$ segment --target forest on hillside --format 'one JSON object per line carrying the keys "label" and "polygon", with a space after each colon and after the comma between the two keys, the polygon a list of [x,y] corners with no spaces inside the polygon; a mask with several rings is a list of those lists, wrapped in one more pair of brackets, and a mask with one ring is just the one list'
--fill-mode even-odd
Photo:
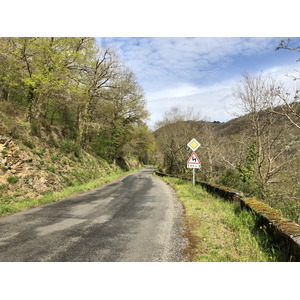
{"label": "forest on hillside", "polygon": [[[282,84],[269,76],[244,74],[242,79],[233,90],[239,114],[237,118],[225,123],[203,121],[198,113],[191,109],[170,108],[161,121],[156,122],[154,134],[147,125],[148,114],[144,93],[134,74],[118,56],[115,50],[109,45],[99,45],[95,38],[45,37],[0,38],[0,137],[4,135],[0,156],[0,162],[8,159],[10,149],[4,147],[5,143],[20,142],[20,150],[27,146],[34,158],[22,160],[33,172],[44,169],[54,174],[55,170],[54,165],[45,166],[45,152],[54,164],[59,160],[57,152],[61,151],[70,156],[70,160],[81,160],[87,153],[100,158],[111,164],[122,164],[126,156],[136,157],[141,162],[145,164],[157,163],[160,169],[167,173],[181,175],[191,175],[191,170],[186,168],[186,162],[191,153],[186,144],[194,137],[202,144],[197,153],[203,167],[196,172],[198,179],[223,185],[240,190],[265,202],[293,221],[300,222],[300,117],[299,90],[286,90]],[[44,178],[28,177],[24,177],[21,183],[33,185]],[[288,40],[281,43],[278,48],[300,52],[300,47],[291,48]],[[33,141],[43,141],[48,146],[37,147]],[[66,174],[62,174],[62,181],[72,184]],[[7,166],[3,165],[0,172],[7,175],[8,171]],[[61,157],[61,170],[66,163],[67,158]],[[70,170],[79,178],[83,177],[75,170]],[[2,187],[13,186],[5,181]],[[18,180],[17,176],[9,178]]]}
{"label": "forest on hillside", "polygon": [[[0,39],[0,99],[1,111],[10,116],[21,116],[23,121],[31,125],[31,135],[41,137],[41,132],[50,131],[56,127],[62,134],[77,154],[83,149],[106,160],[111,163],[127,155],[137,156],[142,162],[148,162],[150,157],[154,150],[154,140],[152,132],[148,127],[146,123],[149,114],[146,108],[146,102],[142,88],[138,83],[133,73],[117,55],[115,50],[107,45],[98,45],[95,38],[65,37],[15,37]],[[18,137],[18,128],[9,128],[9,135]]]}
{"label": "forest on hillside", "polygon": [[[156,123],[156,129],[155,133],[158,162],[162,171],[169,174],[192,176],[192,170],[187,168],[187,161],[192,151],[187,147],[187,143],[193,138],[200,142],[201,146],[196,152],[201,162],[201,169],[196,170],[197,179],[229,187],[243,191],[248,196],[253,196],[265,202],[280,212],[283,216],[291,219],[296,222],[300,223],[300,106],[297,88],[293,90],[287,90],[283,85],[270,76],[258,75],[251,75],[246,72],[233,90],[233,94],[236,100],[235,109],[239,114],[236,118],[226,123],[201,121],[201,114],[193,109],[174,107],[167,111],[162,120]],[[281,42],[278,48],[296,51],[300,52],[300,47],[289,48],[290,40]],[[297,84],[299,78],[293,78]]]}

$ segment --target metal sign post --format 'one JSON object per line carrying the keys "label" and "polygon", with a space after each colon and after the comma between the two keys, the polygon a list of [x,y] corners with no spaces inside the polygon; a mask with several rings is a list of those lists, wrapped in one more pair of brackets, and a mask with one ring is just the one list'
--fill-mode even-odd
{"label": "metal sign post", "polygon": [[193,186],[195,186],[195,168],[193,168]]}
{"label": "metal sign post", "polygon": [[[193,185],[195,185],[195,168],[201,168],[201,163],[197,156],[195,152],[193,152],[187,163],[187,168],[193,168]],[[194,139],[192,139],[187,145],[190,149],[194,151],[200,147],[200,143],[198,142]]]}

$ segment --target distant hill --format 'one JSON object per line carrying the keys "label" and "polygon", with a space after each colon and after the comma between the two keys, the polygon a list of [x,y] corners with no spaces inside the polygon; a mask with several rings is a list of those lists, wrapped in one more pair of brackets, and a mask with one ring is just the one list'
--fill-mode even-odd
{"label": "distant hill", "polygon": [[[289,122],[285,117],[277,114],[272,114],[272,119],[267,111],[262,111],[257,116],[260,121],[260,129],[263,133],[256,139],[253,125],[250,114],[235,118],[225,123],[201,121],[179,121],[175,123],[170,123],[158,129],[154,133],[157,145],[157,158],[161,171],[177,175],[192,176],[190,171],[186,166],[186,162],[192,151],[185,145],[194,137],[201,143],[201,147],[196,151],[201,163],[201,168],[197,172],[197,179],[224,185],[236,189],[240,189],[249,196],[255,196],[266,201],[270,205],[276,209],[280,209],[282,214],[298,222],[300,207],[299,189],[300,175],[300,130]],[[278,107],[277,112],[282,108]],[[300,103],[298,107],[300,112]]]}

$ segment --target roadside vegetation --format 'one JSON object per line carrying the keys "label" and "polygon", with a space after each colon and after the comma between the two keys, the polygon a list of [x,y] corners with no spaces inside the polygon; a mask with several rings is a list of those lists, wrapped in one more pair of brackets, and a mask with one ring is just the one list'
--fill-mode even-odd
{"label": "roadside vegetation", "polygon": [[69,191],[75,191],[90,182],[99,181],[99,184],[112,176],[117,176],[152,162],[155,143],[153,134],[146,124],[149,114],[146,108],[146,101],[144,94],[133,73],[119,57],[111,46],[98,44],[95,38],[85,37],[15,37],[11,38],[0,38],[0,215],[12,212],[56,199],[61,194],[69,195]]}
{"label": "roadside vegetation", "polygon": [[[44,193],[40,197],[34,198],[27,198],[19,200],[14,197],[3,197],[0,202],[0,217],[4,216],[21,211],[24,211],[28,209],[58,201],[74,195],[86,192],[93,189],[98,188],[119,178],[138,170],[125,171],[119,168],[112,175],[108,175],[101,179],[89,181],[86,183],[77,183],[71,186],[64,188],[60,191],[56,192],[48,191]],[[1,189],[0,194],[1,196]]]}
{"label": "roadside vegetation", "polygon": [[[262,73],[253,75],[245,72],[232,91],[237,103],[230,109],[235,118],[225,123],[207,121],[196,109],[177,107],[170,108],[156,125],[155,137],[156,141],[156,155],[160,170],[164,173],[189,177],[191,173],[185,165],[191,152],[186,144],[193,138],[200,142],[201,146],[197,151],[197,155],[201,162],[201,168],[196,176],[200,180],[225,186],[242,191],[249,197],[255,197],[280,212],[283,217],[288,218],[297,223],[300,222],[300,116],[299,90],[297,86],[299,77],[294,79],[296,84],[293,89],[288,89],[280,82],[270,76],[266,76]],[[300,52],[298,47],[292,47],[292,40],[280,43],[277,49],[286,49]]]}
{"label": "roadside vegetation", "polygon": [[176,193],[185,209],[187,232],[186,234],[189,239],[190,243],[187,249],[187,254],[190,261],[203,262],[265,262],[288,261],[288,258],[284,250],[279,247],[264,230],[255,214],[245,209],[241,209],[239,205],[214,196],[208,193],[200,186],[193,186],[190,181],[168,177],[159,177],[169,184],[175,189]]}

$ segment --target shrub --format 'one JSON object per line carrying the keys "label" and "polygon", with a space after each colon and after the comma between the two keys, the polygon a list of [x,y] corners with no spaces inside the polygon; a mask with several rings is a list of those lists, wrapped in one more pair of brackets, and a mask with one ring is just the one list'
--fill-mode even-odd
{"label": "shrub", "polygon": [[53,173],[55,173],[55,169],[54,166],[50,165],[48,167],[47,165],[47,170]]}
{"label": "shrub", "polygon": [[7,178],[7,182],[10,184],[16,184],[18,182],[18,178],[15,176],[10,176]]}
{"label": "shrub", "polygon": [[30,135],[39,137],[41,136],[40,131],[41,130],[39,122],[36,120],[32,119],[30,123],[31,130]]}
{"label": "shrub", "polygon": [[68,140],[66,140],[62,146],[64,151],[67,153],[70,153],[71,151],[71,142]]}
{"label": "shrub", "polygon": [[75,157],[80,158],[81,150],[80,145],[76,143],[76,144],[73,145],[73,149]]}
{"label": "shrub", "polygon": [[235,169],[228,169],[222,174],[220,179],[219,184],[229,187],[234,189],[239,188],[241,183],[240,176],[239,172]]}

